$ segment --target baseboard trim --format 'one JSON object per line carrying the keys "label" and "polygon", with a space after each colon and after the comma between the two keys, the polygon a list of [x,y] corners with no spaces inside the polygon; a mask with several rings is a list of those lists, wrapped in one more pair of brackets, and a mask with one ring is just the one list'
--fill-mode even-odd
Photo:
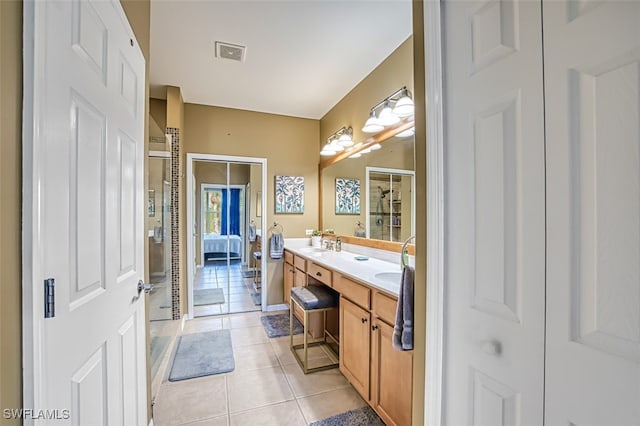
{"label": "baseboard trim", "polygon": [[283,304],[272,305],[268,305],[262,310],[265,312],[270,312],[274,311],[287,310],[289,309],[289,305],[283,303]]}
{"label": "baseboard trim", "polygon": [[188,319],[188,315],[183,315],[181,319],[180,330],[182,332],[183,332],[186,324],[186,322],[189,318]]}

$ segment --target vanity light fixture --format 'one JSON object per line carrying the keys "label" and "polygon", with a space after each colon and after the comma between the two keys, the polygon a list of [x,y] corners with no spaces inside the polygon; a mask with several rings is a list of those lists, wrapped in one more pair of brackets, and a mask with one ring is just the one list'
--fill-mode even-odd
{"label": "vanity light fixture", "polygon": [[351,126],[347,127],[343,127],[328,138],[330,141],[344,147],[348,147],[354,145],[353,136],[353,130]]}
{"label": "vanity light fixture", "polygon": [[[380,102],[371,108],[370,115],[361,131],[367,133],[376,133],[383,130],[384,128],[398,123],[402,118],[411,116],[414,112],[414,103],[411,97],[410,93],[406,87],[402,87]],[[381,109],[377,115],[375,114],[377,109]]]}
{"label": "vanity light fixture", "polygon": [[352,127],[347,127],[345,126],[340,129],[334,133],[328,138],[326,143],[320,152],[320,155],[325,156],[330,156],[342,151],[346,148],[354,145],[353,136],[353,131]]}

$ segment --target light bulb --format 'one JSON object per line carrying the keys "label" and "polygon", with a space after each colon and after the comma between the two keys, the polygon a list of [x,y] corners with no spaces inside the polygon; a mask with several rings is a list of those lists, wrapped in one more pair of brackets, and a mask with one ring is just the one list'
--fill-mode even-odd
{"label": "light bulb", "polygon": [[337,143],[342,146],[347,147],[353,145],[354,143],[351,137],[348,133],[344,133],[338,138]]}
{"label": "light bulb", "polygon": [[362,156],[362,154],[358,152],[358,153],[353,154],[350,156],[348,157],[350,158],[354,158],[352,159],[358,158]]}
{"label": "light bulb", "polygon": [[393,109],[394,114],[400,117],[406,117],[414,114],[414,103],[412,99],[408,95],[405,90],[404,96],[399,99],[396,103]]}
{"label": "light bulb", "polygon": [[412,136],[415,134],[415,127],[412,127],[408,129],[401,132],[396,135],[398,137],[403,138],[407,137]]}
{"label": "light bulb", "polygon": [[338,140],[333,140],[329,145],[331,150],[333,150],[336,152],[340,152],[344,150],[345,149],[344,146],[341,145]]}
{"label": "light bulb", "polygon": [[334,155],[337,153],[329,143],[328,143],[326,144],[325,144],[320,152],[320,155],[323,156],[329,156]]}
{"label": "light bulb", "polygon": [[365,123],[365,124],[362,129],[363,132],[368,133],[376,133],[383,130],[385,128],[379,122],[375,115],[375,112],[372,110],[369,117]]}
{"label": "light bulb", "polygon": [[373,145],[369,148],[373,151],[373,150],[377,150],[382,148],[381,144],[377,143]]}
{"label": "light bulb", "polygon": [[396,124],[400,121],[400,118],[394,114],[392,109],[390,106],[389,101],[386,101],[383,108],[380,112],[378,118],[378,122],[385,127]]}

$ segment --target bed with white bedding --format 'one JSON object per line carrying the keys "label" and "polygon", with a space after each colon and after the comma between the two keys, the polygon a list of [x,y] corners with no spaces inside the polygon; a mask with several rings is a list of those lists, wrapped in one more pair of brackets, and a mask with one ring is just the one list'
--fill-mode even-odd
{"label": "bed with white bedding", "polygon": [[[231,258],[241,257],[242,253],[242,240],[240,236],[234,235],[204,234],[203,243],[203,251],[205,259],[214,258],[226,258],[226,254],[229,253]],[[227,239],[228,241],[228,247],[227,244]]]}

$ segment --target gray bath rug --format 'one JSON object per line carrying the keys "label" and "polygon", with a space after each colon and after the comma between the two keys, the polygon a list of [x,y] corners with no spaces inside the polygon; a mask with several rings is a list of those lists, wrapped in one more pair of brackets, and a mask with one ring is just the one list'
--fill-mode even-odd
{"label": "gray bath rug", "polygon": [[168,381],[177,381],[229,372],[235,370],[235,364],[231,339],[229,330],[224,329],[201,333],[187,334],[180,336],[177,343],[177,347]]}
{"label": "gray bath rug", "polygon": [[252,292],[251,295],[252,300],[254,304],[254,305],[258,306],[261,305],[261,293],[259,292]]}
{"label": "gray bath rug", "polygon": [[219,288],[208,288],[206,289],[194,289],[194,306],[210,305],[215,304],[225,304],[225,299],[223,289]]}
{"label": "gray bath rug", "polygon": [[310,426],[385,426],[384,422],[377,415],[368,405],[367,406],[352,410],[324,419],[311,423]]}
{"label": "gray bath rug", "polygon": [[[270,338],[280,337],[289,335],[289,312],[271,315],[265,315],[261,316],[261,321],[268,336]],[[303,331],[303,326],[294,315],[294,327],[293,334],[301,334]]]}

